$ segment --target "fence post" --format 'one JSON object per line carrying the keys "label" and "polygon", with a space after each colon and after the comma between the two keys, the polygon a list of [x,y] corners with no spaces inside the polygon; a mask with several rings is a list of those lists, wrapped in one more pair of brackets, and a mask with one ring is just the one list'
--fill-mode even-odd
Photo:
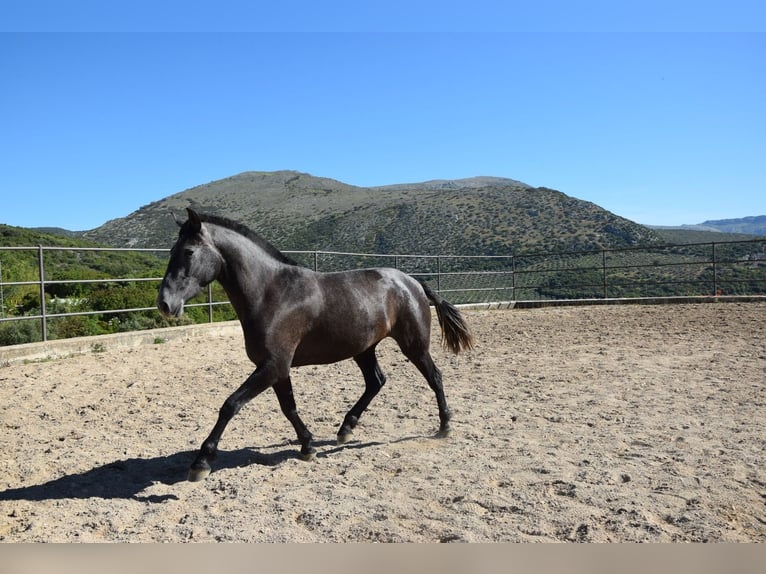
{"label": "fence post", "polygon": [[209,322],[213,324],[213,310],[212,287],[212,283],[209,283],[207,288],[208,292],[207,294],[208,298],[208,306]]}
{"label": "fence post", "polygon": [[46,314],[45,291],[45,280],[43,249],[44,249],[42,245],[38,245],[38,257],[39,283],[41,314],[41,334],[43,342],[47,341],[47,321]]}
{"label": "fence post", "polygon": [[441,293],[441,275],[442,271],[441,266],[441,257],[437,255],[437,293]]}
{"label": "fence post", "polygon": [[512,296],[511,300],[516,302],[516,275],[515,256],[511,256],[511,272],[512,292]]}
{"label": "fence post", "polygon": [[717,274],[716,247],[716,242],[711,242],[712,259],[713,277],[713,293],[712,291],[713,296],[717,296],[718,294]]}
{"label": "fence post", "polygon": [[317,272],[318,272],[318,251],[315,250],[313,254],[313,263],[314,271]]}
{"label": "fence post", "polygon": [[2,260],[0,260],[0,318],[5,318],[4,292],[3,288],[2,265]]}
{"label": "fence post", "polygon": [[603,292],[603,298],[608,299],[607,275],[606,274],[606,250],[602,248],[602,270]]}

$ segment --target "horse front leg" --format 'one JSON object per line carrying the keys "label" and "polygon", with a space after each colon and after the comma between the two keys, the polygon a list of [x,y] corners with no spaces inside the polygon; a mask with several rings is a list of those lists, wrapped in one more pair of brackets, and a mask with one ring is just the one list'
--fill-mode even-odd
{"label": "horse front leg", "polygon": [[188,480],[192,482],[201,481],[211,473],[210,461],[214,460],[217,454],[219,441],[228,423],[247,402],[274,384],[277,379],[274,369],[268,365],[264,365],[257,368],[236,391],[227,398],[220,409],[218,419],[211,433],[203,443],[197,456],[191,466],[188,475]]}
{"label": "horse front leg", "polygon": [[301,445],[300,457],[305,461],[311,461],[316,455],[316,450],[312,445],[313,436],[301,419],[298,414],[292,387],[291,379],[288,377],[274,384],[274,389],[282,411],[286,418],[290,421],[294,428]]}

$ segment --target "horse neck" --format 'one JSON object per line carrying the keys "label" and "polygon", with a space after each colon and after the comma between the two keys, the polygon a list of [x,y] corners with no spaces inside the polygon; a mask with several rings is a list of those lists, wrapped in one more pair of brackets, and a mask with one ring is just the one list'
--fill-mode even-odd
{"label": "horse neck", "polygon": [[218,278],[229,298],[239,313],[238,302],[247,299],[251,300],[261,294],[265,285],[269,284],[271,280],[285,264],[275,259],[257,244],[248,238],[234,231],[224,227],[216,226],[212,234],[215,245],[224,260],[223,267]]}

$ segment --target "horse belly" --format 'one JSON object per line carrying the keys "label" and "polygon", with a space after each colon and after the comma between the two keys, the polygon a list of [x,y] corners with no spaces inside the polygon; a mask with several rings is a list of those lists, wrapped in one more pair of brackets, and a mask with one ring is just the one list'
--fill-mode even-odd
{"label": "horse belly", "polygon": [[419,307],[417,299],[407,284],[408,277],[392,269],[369,269],[323,276],[322,288],[325,295],[321,309],[315,316],[313,323],[296,348],[293,361],[294,366],[313,364],[329,364],[350,358],[360,354],[390,335],[393,327],[403,319],[413,321]]}
{"label": "horse belly", "polygon": [[293,357],[292,366],[298,366],[316,364],[330,364],[351,358],[363,352],[378,342],[388,334],[380,331],[370,330],[365,329],[353,334],[338,331],[334,332],[325,332],[317,331],[309,333],[304,337],[297,347]]}
{"label": "horse belly", "polygon": [[305,334],[296,348],[293,360],[293,366],[313,364],[330,364],[356,356],[373,346],[390,334],[390,320],[389,315],[384,308],[372,309],[355,309],[345,308],[343,313],[333,314],[334,320],[327,320],[328,315]]}

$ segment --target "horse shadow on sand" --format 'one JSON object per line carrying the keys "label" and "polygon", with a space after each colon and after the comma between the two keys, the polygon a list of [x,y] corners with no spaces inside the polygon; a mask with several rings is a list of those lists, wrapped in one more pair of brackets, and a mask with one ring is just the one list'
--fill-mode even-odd
{"label": "horse shadow on sand", "polygon": [[[144,490],[157,483],[172,485],[186,481],[189,466],[197,454],[197,450],[150,458],[131,458],[114,461],[81,473],[67,475],[41,484],[8,489],[0,492],[0,501],[15,500],[40,501],[44,500],[100,498],[107,499],[131,499],[146,502],[158,503],[179,499],[175,494],[157,495],[141,495]],[[246,448],[230,451],[220,451],[213,464],[213,471],[258,465],[265,466],[275,466],[288,460],[300,458],[298,449],[282,444],[263,448],[269,450],[283,446],[287,447],[273,452],[260,452],[251,448]],[[364,448],[380,443],[369,442],[365,443],[354,442],[318,453],[317,457],[324,457],[345,449]],[[315,441],[316,446],[336,445],[334,441]]]}

